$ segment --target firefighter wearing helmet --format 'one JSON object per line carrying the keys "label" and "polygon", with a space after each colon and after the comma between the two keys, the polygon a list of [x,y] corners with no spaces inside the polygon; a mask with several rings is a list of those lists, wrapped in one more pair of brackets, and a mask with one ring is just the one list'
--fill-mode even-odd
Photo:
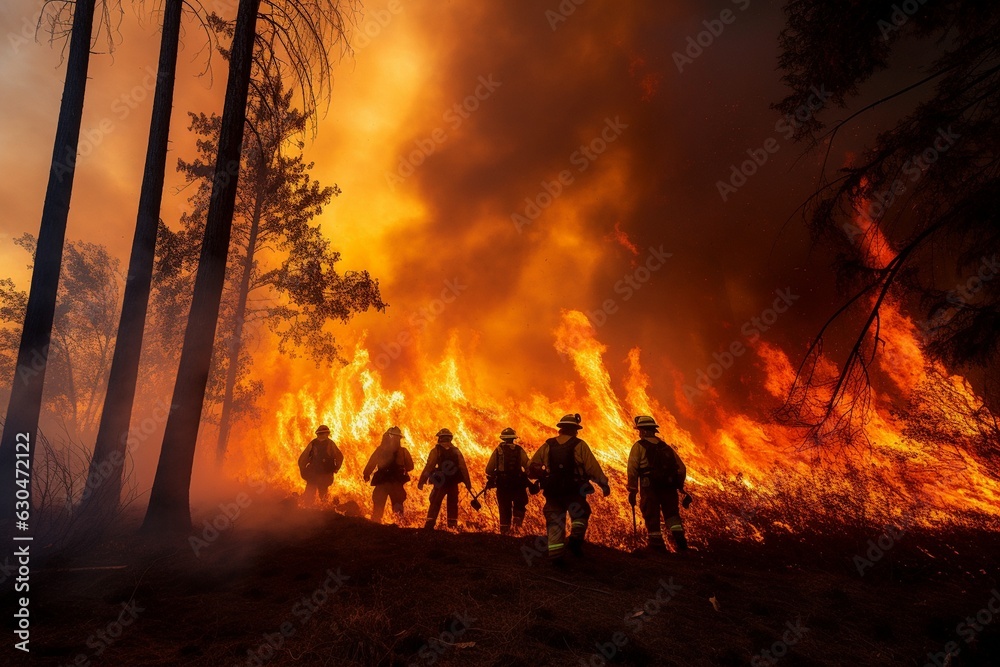
{"label": "firefighter wearing helmet", "polygon": [[528,501],[527,489],[532,485],[527,476],[529,460],[526,451],[519,445],[515,443],[517,436],[514,429],[507,427],[500,434],[501,443],[494,449],[486,465],[487,488],[495,488],[499,512],[500,534],[510,534],[512,527],[516,530],[522,525]]}
{"label": "firefighter wearing helmet", "polygon": [[409,472],[414,469],[414,463],[408,450],[402,446],[403,433],[397,426],[392,426],[383,434],[381,443],[372,454],[363,471],[364,480],[373,486],[373,503],[372,520],[377,523],[381,523],[387,499],[391,502],[392,509],[398,523],[402,522],[404,515],[404,503],[406,496],[404,486],[409,480]]}
{"label": "firefighter wearing helmet", "polygon": [[684,493],[684,508],[688,507],[692,499],[684,490],[686,467],[675,450],[656,435],[659,428],[654,418],[650,416],[637,416],[634,420],[635,428],[639,431],[640,439],[632,445],[627,468],[627,483],[630,504],[635,507],[637,493],[639,497],[639,506],[648,534],[648,547],[655,551],[667,551],[661,528],[661,515],[670,531],[676,550],[680,552],[688,549],[682,521],[679,514],[678,493]]}
{"label": "firefighter wearing helmet", "polygon": [[434,487],[430,495],[428,512],[424,527],[426,529],[434,529],[441,507],[442,502],[447,497],[447,525],[451,528],[457,527],[458,517],[458,504],[459,484],[463,484],[471,494],[471,481],[464,457],[453,443],[453,433],[445,427],[436,434],[437,443],[430,453],[424,469],[419,478],[417,488],[421,490],[426,482],[430,481]]}
{"label": "firefighter wearing helmet", "polygon": [[[570,414],[564,416],[556,425],[559,430],[557,436],[549,439],[534,453],[529,464],[529,478],[540,480],[546,501],[543,509],[546,517],[548,537],[548,554],[552,562],[557,565],[561,564],[566,548],[577,555],[581,555],[591,509],[586,496],[593,492],[592,480],[600,487],[605,497],[610,494],[610,487],[607,479],[588,444],[577,436],[582,427],[580,414]],[[568,514],[571,522],[570,536],[566,539],[566,520]]]}
{"label": "firefighter wearing helmet", "polygon": [[344,458],[340,450],[330,438],[330,430],[328,426],[322,425],[315,431],[316,437],[305,448],[297,461],[301,476],[307,484],[303,496],[306,503],[310,504],[314,503],[317,495],[320,501],[326,502],[329,488],[332,485],[335,473],[341,468]]}

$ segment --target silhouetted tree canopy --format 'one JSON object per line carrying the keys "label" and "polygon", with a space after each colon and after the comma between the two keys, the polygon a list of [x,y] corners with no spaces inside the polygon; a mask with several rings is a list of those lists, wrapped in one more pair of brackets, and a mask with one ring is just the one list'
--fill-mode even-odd
{"label": "silhouetted tree canopy", "polygon": [[[307,115],[291,106],[292,95],[272,73],[256,68],[248,104],[247,125],[236,202],[229,259],[206,401],[213,404],[223,403],[223,427],[228,426],[228,403],[233,402],[233,414],[246,418],[264,387],[251,374],[250,344],[266,329],[271,332],[281,354],[294,357],[302,352],[319,363],[343,361],[337,341],[329,326],[332,321],[347,322],[354,314],[372,308],[384,310],[377,281],[366,271],[336,271],[340,256],[314,220],[340,191],[338,185],[324,186],[309,176],[314,164],[305,161],[301,139],[308,123]],[[212,182],[221,119],[218,115],[190,114],[190,130],[198,136],[196,157],[192,160],[178,159],[178,169],[195,190],[190,197],[191,210],[183,214],[178,233],[161,227],[154,295],[158,333],[179,341],[184,328],[184,307],[193,285]],[[177,342],[163,346],[174,350]]]}
{"label": "silhouetted tree canopy", "polygon": [[[820,187],[807,204],[807,217],[814,239],[835,248],[837,273],[847,299],[812,343],[783,416],[811,428],[813,435],[836,433],[842,425],[849,440],[864,417],[871,366],[882,346],[880,314],[887,304],[899,304],[913,314],[922,343],[933,359],[975,374],[995,364],[1000,326],[1000,239],[997,162],[1000,133],[1000,4],[983,0],[932,2],[885,0],[792,0],[785,5],[788,22],[780,37],[780,65],[790,92],[775,108],[791,114],[813,94],[813,87],[823,87],[833,105],[858,107],[858,111],[831,123],[834,112],[819,113],[801,124],[797,138],[832,156],[839,134],[878,105],[892,99],[895,106],[913,100],[905,115],[879,133],[873,144],[844,167],[824,163]],[[841,366],[834,378],[817,371],[817,360],[834,323],[849,325],[854,344],[847,354],[833,360]],[[858,99],[862,86],[883,70],[891,70],[900,88],[872,101]],[[911,51],[915,43],[935,56],[926,71],[916,73],[898,59],[904,43]]]}

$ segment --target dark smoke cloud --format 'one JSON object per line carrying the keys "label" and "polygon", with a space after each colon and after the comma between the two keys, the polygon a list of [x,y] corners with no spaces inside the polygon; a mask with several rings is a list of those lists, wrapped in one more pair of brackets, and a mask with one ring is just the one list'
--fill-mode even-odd
{"label": "dark smoke cloud", "polygon": [[[819,160],[775,131],[779,115],[768,107],[782,96],[776,42],[783,18],[772,3],[751,3],[744,12],[730,3],[618,3],[587,0],[552,30],[545,11],[558,9],[558,2],[518,2],[419,8],[419,22],[440,39],[440,70],[413,112],[412,131],[397,149],[402,157],[443,122],[443,112],[473,92],[480,76],[492,76],[503,83],[401,186],[418,189],[431,223],[394,240],[417,253],[401,253],[399,274],[407,277],[406,294],[430,294],[449,277],[462,274],[470,288],[429,327],[437,335],[453,326],[483,332],[479,355],[530,360],[525,381],[534,386],[555,386],[572,373],[558,365],[551,334],[563,307],[596,313],[608,298],[618,306],[597,333],[609,345],[608,360],[619,371],[628,348],[641,345],[658,394],[669,394],[666,374],[674,367],[691,380],[715,352],[739,337],[741,325],[773,301],[775,289],[790,287],[803,297],[765,339],[794,347],[831,303],[824,258],[810,258],[799,219],[778,235],[789,216],[807,195],[818,173]],[[773,136],[781,148],[727,203],[721,200],[715,183]],[[560,198],[520,233],[510,220],[565,169],[575,176]],[[581,144],[598,137],[606,119],[618,119],[629,126],[587,170],[580,174],[570,160]],[[726,8],[737,16],[681,74],[672,57]],[[637,292],[614,289],[656,247],[673,255]],[[610,239],[618,223],[639,250],[638,257]],[[729,382],[753,370],[749,354]]]}
{"label": "dark smoke cloud", "polygon": [[[777,38],[784,21],[779,2],[707,2],[524,0],[505,2],[399,3],[400,11],[359,46],[355,62],[339,66],[331,113],[321,121],[319,140],[307,149],[322,181],[343,183],[346,192],[323,219],[348,268],[372,268],[392,306],[386,315],[366,315],[337,333],[349,341],[351,330],[370,329],[369,344],[376,355],[412,329],[424,334],[384,370],[390,382],[408,370],[407,360],[420,353],[439,354],[452,328],[476,348],[476,363],[512,392],[528,386],[556,396],[574,373],[553,349],[553,333],[563,308],[595,313],[610,299],[617,308],[598,329],[614,378],[620,378],[628,349],[638,344],[661,401],[673,395],[673,372],[691,383],[716,353],[742,337],[741,327],[772,304],[775,289],[790,288],[802,298],[761,338],[789,350],[793,358],[838,300],[827,254],[810,248],[795,210],[814,189],[821,153],[806,153],[775,128],[780,116],[769,106],[784,95],[777,64]],[[57,52],[35,45],[2,60],[5,129],[1,201],[5,204],[4,233],[36,232],[61,83]],[[148,98],[112,131],[79,171],[68,236],[107,244],[124,261],[131,239],[149,112]],[[141,83],[144,68],[156,62],[156,22],[135,26],[129,17],[116,59],[96,56],[84,125],[89,128],[111,115],[114,101]],[[374,117],[393,116],[396,126],[372,139],[351,136],[370,122],[350,115],[353,94],[399,85],[399,79],[369,80],[367,66],[407,38],[420,62],[400,58],[394,69],[420,68],[421,88],[369,110]],[[226,76],[217,61],[214,81],[196,78],[200,35],[188,23],[173,121],[171,158],[192,155],[185,112],[218,110]],[[384,225],[376,209],[367,218],[342,214],[350,202],[393,198],[418,200],[423,212],[419,222]],[[781,148],[724,203],[715,184],[772,138]],[[574,178],[557,200],[519,233],[511,218],[568,169]],[[582,174],[573,160],[581,145],[598,137],[608,118],[628,126]],[[660,247],[672,256],[627,301],[617,286]],[[733,399],[746,395],[756,372],[749,353],[716,385]],[[876,120],[865,120],[830,155],[833,165],[842,164],[878,127]],[[406,156],[430,139],[435,149],[401,184],[386,179]],[[174,227],[187,197],[171,174],[162,217]],[[465,119],[447,113],[491,79],[500,83]],[[364,154],[369,142],[392,156],[378,166],[337,156]],[[675,57],[701,36],[704,50],[679,72]],[[426,317],[454,280],[466,287],[431,318]],[[34,6],[27,0],[12,4],[4,19],[14,23]],[[868,101],[899,82],[881,79],[863,94]],[[718,35],[705,36],[726,9],[735,17]],[[614,239],[616,227],[627,234],[638,254]],[[368,6],[369,20],[387,5],[377,0]],[[875,119],[893,116],[891,104]],[[300,384],[275,371],[281,383]],[[824,110],[834,120],[848,112]],[[355,186],[362,176],[377,186]]]}

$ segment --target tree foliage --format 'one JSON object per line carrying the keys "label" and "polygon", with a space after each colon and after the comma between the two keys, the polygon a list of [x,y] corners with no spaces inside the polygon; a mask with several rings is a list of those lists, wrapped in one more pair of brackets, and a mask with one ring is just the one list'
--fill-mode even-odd
{"label": "tree foliage", "polygon": [[[60,418],[76,437],[92,433],[96,425],[105,388],[116,336],[122,280],[119,261],[110,254],[105,246],[81,241],[66,244],[58,292],[45,391],[46,406],[51,416]],[[5,326],[0,331],[0,356],[4,377],[9,379],[13,373],[18,348],[19,334],[15,325],[23,321],[28,293],[18,290],[11,279],[0,280],[0,320]],[[14,241],[34,258],[36,242],[34,235],[25,234]]]}
{"label": "tree foliage", "polygon": [[[258,46],[267,55],[268,71],[280,75],[281,63],[289,66],[307,103],[328,92],[334,47],[344,44],[345,24],[339,0],[239,0],[228,57],[230,66],[216,157],[200,255],[171,404],[175,408],[168,418],[143,530],[152,533],[182,534],[190,530],[190,484],[199,426],[202,419],[207,382],[211,373],[213,344],[218,327],[221,301],[225,286],[238,183],[242,163],[250,84]],[[353,8],[352,0],[344,0],[343,7]]]}
{"label": "tree foliage", "polygon": [[[329,100],[333,82],[333,61],[351,52],[348,36],[348,28],[360,13],[360,4],[354,0],[262,0],[258,9],[254,51],[254,72],[250,84],[252,92],[267,80],[292,79],[291,89],[298,91],[304,118],[312,123],[311,127],[315,131],[319,111]],[[206,26],[217,34],[220,45],[234,37],[235,21],[224,18],[213,12],[206,17]],[[218,50],[227,62],[230,58],[230,50],[221,45]],[[266,99],[267,91],[256,90],[257,99]],[[340,53],[333,53],[333,47],[340,48]]]}
{"label": "tree foliage", "polygon": [[[882,102],[911,103],[903,116],[881,131],[864,153],[832,174],[824,161],[820,187],[807,204],[807,218],[814,238],[835,248],[837,271],[847,301],[824,326],[809,349],[783,417],[808,427],[814,437],[850,441],[860,434],[867,411],[872,365],[883,346],[882,316],[887,305],[914,311],[924,346],[934,360],[976,372],[995,364],[1000,326],[1000,281],[995,270],[1000,241],[997,162],[1000,133],[1000,6],[984,0],[900,3],[894,0],[790,0],[785,6],[788,22],[780,38],[780,65],[791,92],[775,106],[784,113],[794,113],[820,85],[841,108],[858,100],[862,86],[887,69],[906,84],[829,126],[828,113],[814,115],[798,129],[798,138],[824,150],[829,160],[837,144],[838,135]],[[835,325],[847,325],[852,342],[834,374],[824,373],[819,359]],[[918,43],[936,55],[926,71],[916,75],[898,58]]]}
{"label": "tree foliage", "polygon": [[[356,313],[372,308],[384,309],[377,281],[366,271],[338,272],[336,266],[341,258],[315,219],[340,191],[338,185],[324,186],[309,176],[314,163],[304,161],[303,143],[296,138],[306,130],[307,116],[291,106],[292,94],[274,81],[258,82],[252,89],[233,227],[233,235],[207,399],[214,405],[222,401],[236,333],[242,338],[236,343],[240,381],[236,388],[237,413],[247,415],[263,386],[249,374],[252,359],[247,349],[265,331],[272,335],[281,354],[291,357],[303,354],[321,364],[343,360],[335,336],[330,330],[330,322],[346,322]],[[219,116],[190,113],[190,131],[198,135],[196,156],[192,160],[178,159],[178,168],[194,191],[190,198],[191,209],[182,214],[180,231],[174,232],[162,227],[154,294],[159,330],[178,340],[184,328],[179,305],[191,290],[208,203],[220,122]],[[246,267],[249,271],[245,292],[240,288]]]}

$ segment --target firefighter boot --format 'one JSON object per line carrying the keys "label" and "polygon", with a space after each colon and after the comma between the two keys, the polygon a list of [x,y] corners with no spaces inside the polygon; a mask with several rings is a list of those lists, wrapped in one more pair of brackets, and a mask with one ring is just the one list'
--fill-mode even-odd
{"label": "firefighter boot", "polygon": [[679,516],[675,516],[667,517],[667,525],[669,526],[671,535],[677,552],[682,552],[687,550],[687,543],[684,531],[684,528]]}
{"label": "firefighter boot", "polygon": [[650,531],[648,537],[648,547],[650,551],[657,552],[666,552],[666,546],[661,532],[657,531]]}
{"label": "firefighter boot", "polygon": [[672,536],[674,543],[677,552],[685,552],[688,548],[684,530],[679,531],[673,531]]}
{"label": "firefighter boot", "polygon": [[571,553],[578,557],[583,556],[583,544],[584,542],[583,537],[572,535],[568,538],[567,547]]}
{"label": "firefighter boot", "polygon": [[584,538],[587,526],[586,521],[579,519],[574,519],[571,523],[571,533],[567,541],[567,548],[575,555],[579,557],[583,555],[583,550]]}

